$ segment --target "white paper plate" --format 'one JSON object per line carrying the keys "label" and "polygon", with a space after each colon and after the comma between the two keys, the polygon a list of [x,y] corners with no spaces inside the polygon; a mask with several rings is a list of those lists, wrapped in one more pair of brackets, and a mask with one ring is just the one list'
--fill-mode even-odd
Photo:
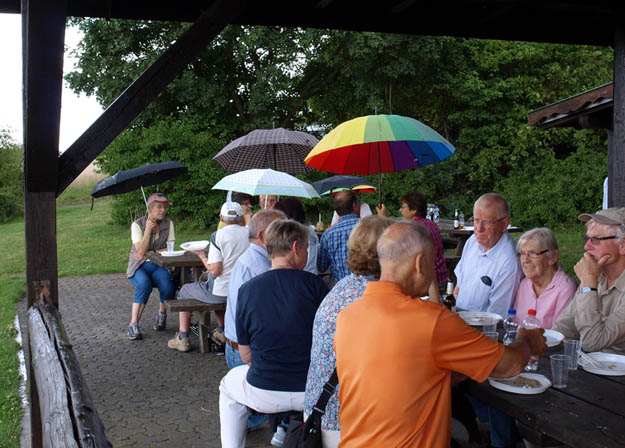
{"label": "white paper plate", "polygon": [[480,312],[462,311],[458,313],[461,318],[468,324],[472,326],[481,326],[488,322],[492,319],[495,319],[497,322],[502,320],[502,317],[498,314],[486,312]]}
{"label": "white paper plate", "polygon": [[564,338],[563,334],[557,331],[548,329],[544,331],[544,335],[546,339],[547,339],[546,344],[548,347],[552,347],[556,346],[560,344]]}
{"label": "white paper plate", "polygon": [[601,369],[594,367],[587,363],[581,358],[579,358],[578,363],[586,371],[600,375],[613,376],[625,376],[625,356],[615,354],[599,352],[594,352],[585,354],[602,364],[603,368]]}
{"label": "white paper plate", "polygon": [[187,242],[180,244],[180,247],[187,251],[195,251],[207,249],[209,242],[208,240],[202,240],[200,241],[193,241]]}
{"label": "white paper plate", "polygon": [[[516,377],[506,379],[488,378],[490,385],[495,388],[508,392],[527,395],[540,394],[549,388],[552,384],[550,380],[543,375],[531,373],[522,373]],[[518,385],[518,382],[523,378],[536,381],[540,384],[537,386],[528,386]]]}
{"label": "white paper plate", "polygon": [[166,251],[161,252],[161,255],[165,257],[171,257],[183,255],[185,252],[184,250],[180,250],[178,251],[174,251],[170,252]]}

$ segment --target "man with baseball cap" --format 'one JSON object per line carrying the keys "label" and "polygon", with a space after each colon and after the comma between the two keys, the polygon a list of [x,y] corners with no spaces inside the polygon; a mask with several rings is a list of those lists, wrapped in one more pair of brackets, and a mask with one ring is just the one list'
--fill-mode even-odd
{"label": "man with baseball cap", "polygon": [[130,323],[127,332],[129,340],[138,340],[143,338],[138,324],[152,290],[155,286],[159,289],[160,300],[159,309],[153,329],[160,332],[166,328],[166,309],[164,301],[174,298],[175,286],[171,280],[169,271],[146,259],[146,253],[166,250],[167,242],[175,240],[174,227],[173,222],[165,217],[168,207],[174,204],[161,193],[152,193],[147,200],[147,214],[133,222],[131,226],[131,237],[132,243],[126,275],[135,289],[132,306]]}
{"label": "man with baseball cap", "polygon": [[586,233],[583,238],[585,253],[573,269],[581,282],[573,300],[556,322],[552,329],[562,332],[567,338],[579,339],[584,352],[604,351],[625,354],[625,208],[615,207],[597,211],[595,214],[580,214],[579,220],[586,223]]}
{"label": "man with baseball cap", "polygon": [[[212,285],[212,290],[208,290],[211,282],[197,282],[184,285],[178,293],[178,298],[183,299],[192,298],[208,303],[226,303],[230,276],[236,260],[246,251],[249,245],[249,228],[241,226],[243,213],[241,205],[236,202],[227,202],[221,207],[220,220],[224,223],[224,227],[218,230],[210,240],[208,257],[204,251],[193,251],[202,261],[206,269],[214,278]],[[179,312],[179,331],[168,343],[169,348],[185,352],[191,349],[188,337],[191,316],[191,312]],[[225,344],[224,325],[224,319],[225,311],[215,311],[218,326],[211,334],[211,339],[220,344]]]}

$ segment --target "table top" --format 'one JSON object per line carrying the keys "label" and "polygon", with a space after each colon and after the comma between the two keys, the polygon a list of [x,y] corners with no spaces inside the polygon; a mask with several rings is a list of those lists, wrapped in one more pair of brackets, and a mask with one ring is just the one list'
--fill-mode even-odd
{"label": "table top", "polygon": [[[468,393],[513,417],[538,431],[546,434],[570,446],[587,447],[610,447],[625,446],[625,376],[602,376],[589,373],[579,367],[577,371],[569,371],[568,383],[565,389],[550,388],[542,394],[532,395],[521,395],[498,390],[489,385],[488,381],[479,384],[469,380],[466,385]],[[562,352],[564,348],[560,345],[547,350],[544,357],[540,360],[538,372],[551,380],[549,355]]]}
{"label": "table top", "polygon": [[158,252],[151,252],[146,255],[147,259],[162,267],[168,268],[171,267],[202,267],[204,266],[202,262],[198,256],[192,253],[188,252],[178,256],[171,257],[163,256]]}
{"label": "table top", "polygon": [[[472,235],[474,231],[473,226],[467,223],[464,228],[460,229],[455,229],[453,226],[453,220],[442,218],[437,223],[441,232],[449,234],[451,236],[468,236]],[[509,232],[521,232],[524,230],[522,228],[515,226],[509,226],[507,230]]]}

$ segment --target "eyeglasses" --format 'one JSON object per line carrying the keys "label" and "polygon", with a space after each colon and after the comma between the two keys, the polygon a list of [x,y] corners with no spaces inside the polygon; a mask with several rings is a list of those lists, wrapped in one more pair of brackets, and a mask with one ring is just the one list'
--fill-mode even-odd
{"label": "eyeglasses", "polygon": [[491,227],[498,223],[499,222],[507,218],[507,216],[498,219],[493,221],[494,220],[490,220],[484,219],[485,220],[479,219],[474,219],[473,221],[474,227],[479,227],[480,224],[482,224],[486,227]]}
{"label": "eyeglasses", "polygon": [[614,239],[618,238],[616,235],[603,237],[591,237],[587,235],[583,235],[582,238],[584,244],[585,244],[589,241],[594,245],[598,245],[601,241]]}
{"label": "eyeglasses", "polygon": [[539,252],[535,252],[531,251],[527,252],[518,252],[517,254],[518,258],[527,257],[533,260],[537,259],[540,255],[547,253],[550,250],[546,249]]}
{"label": "eyeglasses", "polygon": [[400,207],[400,209],[408,208],[409,206],[406,204],[402,204]]}

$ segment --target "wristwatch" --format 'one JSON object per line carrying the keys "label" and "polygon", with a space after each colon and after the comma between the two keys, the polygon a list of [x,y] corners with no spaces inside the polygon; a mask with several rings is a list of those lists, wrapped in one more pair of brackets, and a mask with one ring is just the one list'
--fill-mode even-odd
{"label": "wristwatch", "polygon": [[582,292],[586,292],[597,291],[597,288],[587,286],[583,286],[582,288]]}

